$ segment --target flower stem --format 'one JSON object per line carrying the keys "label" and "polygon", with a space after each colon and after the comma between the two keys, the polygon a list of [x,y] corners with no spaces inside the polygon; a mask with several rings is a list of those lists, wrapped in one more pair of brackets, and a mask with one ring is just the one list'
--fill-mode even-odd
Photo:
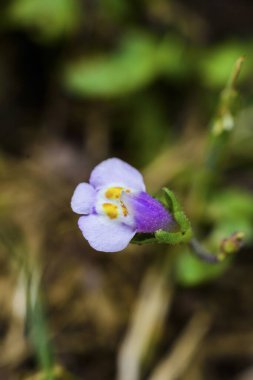
{"label": "flower stem", "polygon": [[222,261],[222,259],[215,255],[210,252],[204,248],[196,238],[193,238],[189,241],[189,245],[192,251],[196,256],[202,260],[212,264],[214,264],[218,263]]}

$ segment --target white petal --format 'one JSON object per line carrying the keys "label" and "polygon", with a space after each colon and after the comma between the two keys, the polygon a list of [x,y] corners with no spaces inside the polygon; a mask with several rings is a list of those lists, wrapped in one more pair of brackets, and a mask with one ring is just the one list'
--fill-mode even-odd
{"label": "white petal", "polygon": [[92,210],[93,205],[94,207],[95,201],[95,191],[93,187],[90,184],[86,183],[80,183],[76,188],[72,197],[71,202],[71,207],[73,211],[79,214],[89,214]]}
{"label": "white petal", "polygon": [[96,188],[100,188],[106,185],[110,185],[112,183],[118,183],[124,185],[138,191],[145,191],[145,185],[141,173],[136,169],[127,163],[117,158],[111,158],[102,162],[94,168],[91,174],[90,179],[90,183]]}
{"label": "white petal", "polygon": [[105,216],[95,215],[89,215],[87,216],[83,216],[79,218],[78,223],[79,227],[81,230],[85,239],[87,239],[89,243],[95,250],[105,252],[117,252],[123,250],[129,243],[135,234],[135,230],[125,225],[116,222],[111,220]]}

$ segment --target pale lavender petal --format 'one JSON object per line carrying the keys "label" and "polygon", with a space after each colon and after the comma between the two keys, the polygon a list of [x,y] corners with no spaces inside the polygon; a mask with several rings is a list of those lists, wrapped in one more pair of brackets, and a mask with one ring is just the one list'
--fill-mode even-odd
{"label": "pale lavender petal", "polygon": [[133,214],[136,225],[137,232],[147,233],[151,233],[161,229],[167,230],[172,220],[170,213],[166,210],[162,204],[145,192],[142,192],[134,194],[128,194],[124,192],[122,195],[122,200],[129,211],[129,212]]}
{"label": "pale lavender petal", "polygon": [[134,235],[135,235],[136,231],[129,227],[125,225],[119,223],[115,223],[108,219],[104,216],[96,215],[90,215],[86,216],[79,217],[78,224],[81,230],[85,239],[87,239],[89,243],[95,250],[105,252],[115,252],[123,250],[127,246]]}
{"label": "pale lavender petal", "polygon": [[110,185],[112,183],[119,183],[138,191],[145,191],[145,185],[141,173],[133,167],[127,163],[117,158],[111,158],[102,162],[95,167],[92,172],[90,178],[90,183],[96,188],[100,188],[106,185]]}
{"label": "pale lavender petal", "polygon": [[96,194],[95,190],[90,184],[86,183],[80,183],[76,188],[72,197],[71,202],[71,207],[73,211],[79,214],[88,214],[91,212],[95,202],[95,194]]}

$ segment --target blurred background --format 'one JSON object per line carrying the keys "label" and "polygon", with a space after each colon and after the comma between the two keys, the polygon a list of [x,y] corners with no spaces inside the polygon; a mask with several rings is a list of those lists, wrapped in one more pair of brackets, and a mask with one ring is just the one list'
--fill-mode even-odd
{"label": "blurred background", "polygon": [[[249,0],[216,0],[212,1],[188,0],[2,0],[0,8],[0,325],[0,380],[78,379],[97,380],[253,380],[253,278],[252,233],[253,219],[252,174],[253,152],[253,3]],[[77,216],[70,210],[70,200],[75,187],[80,182],[87,181],[92,168],[103,159],[115,156],[125,160],[143,172],[148,191],[155,196],[165,184],[173,190],[184,207],[198,239],[204,247],[216,253],[223,239],[238,230],[245,235],[245,244],[238,254],[219,264],[208,264],[194,257],[187,246],[131,245],[122,253],[110,254],[94,252],[82,237],[77,225]],[[243,54],[246,58],[236,82],[234,77],[231,88],[227,84],[236,61]]]}

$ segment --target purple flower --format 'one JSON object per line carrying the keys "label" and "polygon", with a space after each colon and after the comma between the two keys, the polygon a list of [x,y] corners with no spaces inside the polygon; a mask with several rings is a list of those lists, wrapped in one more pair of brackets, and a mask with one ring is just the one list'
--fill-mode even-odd
{"label": "purple flower", "polygon": [[98,251],[111,252],[115,252],[123,250],[137,232],[148,233],[152,233],[160,229],[168,229],[169,225],[172,220],[171,216],[165,208],[160,203],[145,192],[145,186],[142,175],[134,168],[125,162],[117,158],[111,158],[102,162],[93,169],[90,178],[89,183],[80,183],[75,190],[71,202],[72,211],[83,215],[78,219],[78,224],[84,236],[92,247]]}

